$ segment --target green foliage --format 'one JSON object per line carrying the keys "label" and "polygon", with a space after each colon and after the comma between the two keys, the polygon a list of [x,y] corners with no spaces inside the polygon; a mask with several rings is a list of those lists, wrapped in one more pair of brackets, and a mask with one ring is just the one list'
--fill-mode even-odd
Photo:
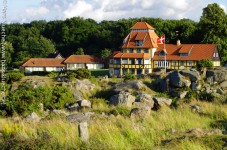
{"label": "green foliage", "polygon": [[124,74],[124,81],[134,80],[137,79],[135,75],[131,73],[128,73],[128,72]]}
{"label": "green foliage", "polygon": [[69,88],[61,86],[56,86],[53,88],[51,101],[49,101],[49,102],[46,106],[47,108],[52,109],[61,109],[65,107],[63,106],[67,103],[71,103],[76,101],[73,98],[73,96],[70,90],[69,89]]}
{"label": "green foliage", "polygon": [[120,107],[115,107],[108,112],[108,114],[112,114],[116,116],[118,115],[129,116],[130,114],[131,109],[127,107],[122,107],[118,106]]}
{"label": "green foliage", "polygon": [[88,69],[80,68],[80,69],[69,71],[67,73],[67,77],[71,80],[76,79],[74,78],[79,79],[90,79],[91,77],[91,73]]}
{"label": "green foliage", "polygon": [[25,75],[21,72],[17,71],[9,71],[6,73],[7,83],[10,83],[21,80],[21,78]]}
{"label": "green foliage", "polygon": [[196,67],[199,69],[204,68],[209,68],[213,67],[213,63],[212,62],[210,59],[203,59],[198,62]]}
{"label": "green foliage", "polygon": [[75,53],[75,55],[84,55],[84,51],[83,48],[78,48]]}
{"label": "green foliage", "polygon": [[198,98],[201,100],[211,102],[214,100],[214,96],[210,93],[208,93],[204,91],[202,93],[201,91],[198,95]]}
{"label": "green foliage", "polygon": [[105,49],[101,51],[101,55],[100,56],[102,57],[100,57],[103,61],[105,59],[112,54],[112,53],[110,49]]}
{"label": "green foliage", "polygon": [[5,42],[1,45],[0,49],[1,53],[0,52],[0,56],[3,60],[4,57],[6,61],[6,66],[9,66],[12,62],[12,54],[14,53],[14,49],[12,45],[13,44],[9,42]]}
{"label": "green foliage", "polygon": [[95,77],[106,76],[104,75],[109,75],[109,69],[95,69],[93,70],[89,70],[91,71],[91,75]]}
{"label": "green foliage", "polygon": [[71,91],[66,87],[57,86],[53,88],[51,88],[47,86],[42,86],[35,88],[34,88],[30,85],[21,85],[17,90],[10,92],[8,96],[7,97],[6,104],[2,104],[0,107],[4,109],[0,112],[2,115],[6,115],[11,116],[16,113],[20,115],[24,115],[33,112],[39,112],[41,107],[41,102],[43,105],[45,110],[46,109],[61,109],[64,107],[65,103],[69,103],[74,102],[74,100]]}

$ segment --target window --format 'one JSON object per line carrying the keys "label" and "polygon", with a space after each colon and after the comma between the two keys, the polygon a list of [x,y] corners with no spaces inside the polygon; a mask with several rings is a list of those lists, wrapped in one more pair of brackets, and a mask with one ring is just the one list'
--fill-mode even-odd
{"label": "window", "polygon": [[180,66],[184,66],[184,61],[180,61]]}
{"label": "window", "polygon": [[216,53],[216,57],[219,57],[218,53]]}
{"label": "window", "polygon": [[149,69],[145,69],[145,74],[149,74]]}
{"label": "window", "polygon": [[129,71],[131,74],[135,74],[135,69],[129,69]]}
{"label": "window", "polygon": [[140,49],[136,49],[136,53],[140,53],[141,52]]}
{"label": "window", "polygon": [[128,51],[125,49],[123,49],[123,53],[126,53]]}
{"label": "window", "polygon": [[133,53],[133,49],[130,48],[129,51],[129,53]]}
{"label": "window", "polygon": [[188,53],[180,53],[180,56],[188,56]]}
{"label": "window", "polygon": [[142,64],[142,59],[136,59],[136,64]]}
{"label": "window", "polygon": [[135,64],[135,60],[133,59],[129,59],[129,64]]}
{"label": "window", "polygon": [[175,61],[173,61],[173,66],[176,66],[177,64],[177,62]]}
{"label": "window", "polygon": [[149,53],[148,49],[144,49],[144,53]]}
{"label": "window", "polygon": [[[164,68],[166,67],[164,66],[169,67],[169,61],[158,61],[157,64],[158,67],[160,68]],[[165,63],[166,63],[166,64],[165,65]]]}
{"label": "window", "polygon": [[142,73],[142,69],[137,69],[137,75],[143,74]]}
{"label": "window", "polygon": [[122,64],[128,64],[128,60],[126,59],[122,59]]}
{"label": "window", "polygon": [[192,61],[188,61],[188,66],[192,66]]}
{"label": "window", "polygon": [[136,46],[142,46],[143,45],[143,41],[141,40],[137,40],[136,42]]}
{"label": "window", "polygon": [[114,64],[120,64],[120,60],[118,59],[114,59]]}
{"label": "window", "polygon": [[162,50],[159,55],[160,56],[166,56],[166,52],[163,50]]}
{"label": "window", "polygon": [[111,65],[113,63],[113,59],[110,59],[109,62]]}
{"label": "window", "polygon": [[120,76],[120,69],[114,69],[114,75],[118,76],[119,74]]}
{"label": "window", "polygon": [[123,75],[128,72],[128,69],[122,69],[122,71]]}

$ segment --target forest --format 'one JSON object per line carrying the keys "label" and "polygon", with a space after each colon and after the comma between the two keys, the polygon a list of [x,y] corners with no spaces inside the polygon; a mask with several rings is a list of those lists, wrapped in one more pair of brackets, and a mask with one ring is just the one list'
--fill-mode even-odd
{"label": "forest", "polygon": [[156,28],[156,32],[159,36],[166,35],[166,43],[174,44],[178,38],[180,39],[182,44],[193,43],[211,43],[218,44],[218,49],[220,52],[222,59],[222,63],[226,62],[227,58],[227,16],[223,9],[218,4],[214,3],[209,5],[203,9],[203,12],[198,23],[189,19],[173,20],[166,20],[159,18],[136,18],[122,19],[115,21],[105,21],[97,22],[92,19],[86,19],[79,17],[75,17],[64,20],[56,20],[48,22],[44,20],[33,21],[29,23],[14,23],[6,25],[6,35],[7,35],[5,44],[6,52],[6,58],[8,67],[19,67],[20,64],[31,57],[45,57],[49,54],[55,52],[60,52],[65,57],[66,57],[72,54],[78,54],[82,53],[95,55],[101,58],[105,58],[109,54],[114,51],[119,50],[124,37],[128,34],[132,25],[139,21],[144,21]]}

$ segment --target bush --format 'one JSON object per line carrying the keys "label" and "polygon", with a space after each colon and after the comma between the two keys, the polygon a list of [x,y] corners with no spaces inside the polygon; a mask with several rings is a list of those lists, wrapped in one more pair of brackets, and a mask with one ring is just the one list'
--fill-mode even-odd
{"label": "bush", "polygon": [[214,96],[210,93],[205,92],[201,92],[198,94],[198,98],[201,100],[211,102],[214,100]]}
{"label": "bush", "polygon": [[16,90],[12,92],[7,96],[7,100],[4,102],[7,104],[1,104],[0,107],[1,108],[0,115],[5,116],[11,116],[16,113],[20,115],[24,115],[33,112],[39,112],[40,110],[40,106],[41,102],[44,106],[44,109],[60,109],[64,108],[65,103],[69,103],[74,102],[74,100],[71,91],[66,87],[57,86],[53,88],[53,89],[47,86],[42,86],[35,88],[29,85],[22,85]]}
{"label": "bush", "polygon": [[49,72],[45,71],[34,71],[30,74],[32,75],[45,76],[46,76],[50,73]]}
{"label": "bush", "polygon": [[10,71],[6,73],[7,84],[8,83],[10,83],[21,80],[21,78],[25,75],[21,72],[17,71]]}
{"label": "bush", "polygon": [[51,101],[50,100],[48,104],[46,104],[46,106],[47,108],[52,109],[61,109],[65,107],[63,106],[67,103],[72,103],[76,101],[73,98],[73,96],[70,90],[69,89],[69,88],[61,86],[55,86],[53,89]]}
{"label": "bush", "polygon": [[90,79],[91,77],[91,73],[88,69],[80,68],[80,69],[69,71],[67,73],[68,78],[71,80],[76,79],[74,78],[79,79]]}
{"label": "bush", "polygon": [[197,66],[196,64],[197,69],[205,68],[209,68],[213,67],[213,64],[211,60],[209,59],[202,59],[204,60],[200,60],[197,64]]}
{"label": "bush", "polygon": [[133,74],[129,73],[125,73],[124,76],[124,81],[135,80],[136,78],[137,77]]}

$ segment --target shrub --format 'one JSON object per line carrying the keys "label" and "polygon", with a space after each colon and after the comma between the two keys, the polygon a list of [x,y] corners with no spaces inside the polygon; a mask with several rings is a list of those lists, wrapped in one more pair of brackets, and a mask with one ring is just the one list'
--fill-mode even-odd
{"label": "shrub", "polygon": [[7,84],[8,83],[10,83],[21,80],[21,78],[25,75],[21,72],[17,71],[10,71],[6,73]]}
{"label": "shrub", "polygon": [[196,66],[198,70],[199,69],[203,68],[207,67],[205,68],[209,68],[213,67],[213,64],[211,60],[209,59],[203,59],[199,61]]}
{"label": "shrub", "polygon": [[211,102],[214,100],[214,96],[210,93],[205,92],[201,92],[198,94],[198,98],[201,100]]}
{"label": "shrub", "polygon": [[45,71],[34,71],[30,74],[32,75],[45,76],[46,76],[50,73],[49,72]]}
{"label": "shrub", "polygon": [[137,77],[133,74],[129,73],[125,73],[124,76],[124,81],[135,80],[136,78]]}
{"label": "shrub", "polygon": [[90,79],[91,77],[91,73],[88,69],[80,68],[80,69],[69,71],[67,73],[68,78],[71,80],[76,79],[74,78],[79,79]]}
{"label": "shrub", "polygon": [[46,106],[47,108],[52,109],[61,109],[65,107],[63,106],[67,103],[71,103],[75,101],[73,98],[73,96],[70,90],[69,89],[69,88],[61,86],[55,86],[53,89],[51,101],[50,100],[48,104],[46,104]]}

